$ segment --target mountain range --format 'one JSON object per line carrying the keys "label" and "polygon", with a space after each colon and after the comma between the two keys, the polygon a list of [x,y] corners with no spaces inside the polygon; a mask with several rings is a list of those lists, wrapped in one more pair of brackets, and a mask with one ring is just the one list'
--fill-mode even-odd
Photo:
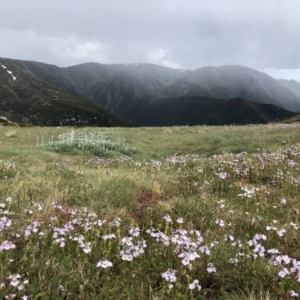
{"label": "mountain range", "polygon": [[131,126],[161,126],[206,124],[211,125],[264,123],[296,113],[300,111],[300,83],[293,80],[277,80],[266,74],[246,67],[239,66],[205,67],[194,70],[179,70],[146,63],[132,64],[115,64],[111,65],[95,63],[87,63],[64,68],[38,62],[0,58],[0,116],[5,116],[13,121],[33,124],[54,125]]}
{"label": "mountain range", "polygon": [[[131,124],[123,120],[106,110],[99,107],[79,94],[60,87],[32,71],[21,61],[4,59],[0,59],[0,115],[3,123],[7,121],[23,124],[27,124],[53,126],[69,125],[76,126],[131,126]],[[45,65],[40,63],[28,63],[31,65]],[[51,78],[52,75],[50,71],[47,75]]]}

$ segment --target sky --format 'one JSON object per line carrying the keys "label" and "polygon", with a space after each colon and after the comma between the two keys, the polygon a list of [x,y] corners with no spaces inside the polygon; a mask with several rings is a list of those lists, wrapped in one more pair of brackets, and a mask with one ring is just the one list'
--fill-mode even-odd
{"label": "sky", "polygon": [[50,0],[1,0],[0,15],[0,57],[38,61],[65,67],[87,62],[96,62],[108,64],[122,63],[126,64],[142,62],[152,63],[168,67],[193,70],[205,66],[242,65],[264,72],[276,78],[300,80],[300,0],[294,0]]}

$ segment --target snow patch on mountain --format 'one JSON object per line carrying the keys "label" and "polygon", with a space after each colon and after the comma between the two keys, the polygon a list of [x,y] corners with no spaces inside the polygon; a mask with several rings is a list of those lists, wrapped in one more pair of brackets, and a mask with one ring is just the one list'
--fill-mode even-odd
{"label": "snow patch on mountain", "polygon": [[7,70],[7,73],[11,75],[13,80],[14,80],[15,82],[16,78],[13,74],[12,71]]}

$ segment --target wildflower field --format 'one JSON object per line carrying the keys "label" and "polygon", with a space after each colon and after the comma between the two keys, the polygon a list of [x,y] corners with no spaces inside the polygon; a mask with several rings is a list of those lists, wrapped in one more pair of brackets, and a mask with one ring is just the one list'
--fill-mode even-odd
{"label": "wildflower field", "polygon": [[83,128],[13,127],[14,135],[7,135],[9,127],[0,127],[0,299],[230,299],[298,299],[300,292],[300,124],[282,125],[273,124],[261,126],[138,128]]}

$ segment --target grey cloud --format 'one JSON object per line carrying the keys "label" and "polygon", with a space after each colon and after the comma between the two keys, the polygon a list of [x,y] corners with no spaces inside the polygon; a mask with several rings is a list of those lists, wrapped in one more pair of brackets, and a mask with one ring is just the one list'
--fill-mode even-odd
{"label": "grey cloud", "polygon": [[183,0],[128,0],[124,1],[116,0],[93,0],[81,1],[77,0],[51,1],[29,0],[2,0],[0,14],[0,31],[1,41],[0,56],[41,61],[64,66],[91,61],[110,63],[152,62],[167,66],[188,69],[193,69],[206,65],[243,65],[257,69],[300,69],[300,20],[298,16],[300,9],[300,2],[296,0],[283,1],[265,0]]}

